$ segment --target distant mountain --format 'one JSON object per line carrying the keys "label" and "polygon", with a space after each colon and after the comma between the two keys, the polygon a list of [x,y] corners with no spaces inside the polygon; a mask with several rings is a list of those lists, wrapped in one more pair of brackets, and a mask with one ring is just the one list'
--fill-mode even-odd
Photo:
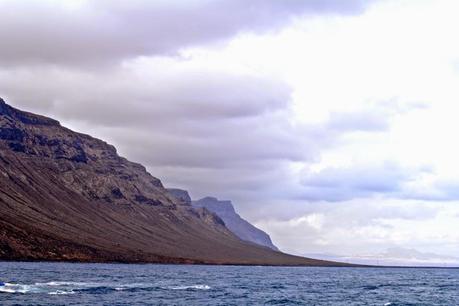
{"label": "distant mountain", "polygon": [[399,247],[391,247],[382,252],[358,254],[341,255],[333,254],[304,254],[304,255],[331,261],[350,262],[366,265],[399,266],[436,267],[459,267],[459,257],[444,255],[428,252],[422,252],[414,249]]}
{"label": "distant mountain", "polygon": [[188,191],[180,189],[174,188],[167,188],[168,192],[172,194],[173,196],[182,201],[188,205],[192,206],[192,200],[188,192]]}
{"label": "distant mountain", "polygon": [[143,166],[119,156],[115,148],[103,141],[62,127],[58,121],[13,108],[0,99],[0,260],[59,260],[89,262],[143,262],[176,263],[246,264],[269,265],[341,265],[337,263],[309,259],[285,254],[242,241],[233,234],[219,217],[203,208],[192,208],[188,198],[178,199],[165,189],[160,180],[149,174]]}
{"label": "distant mountain", "polygon": [[227,228],[242,240],[251,242],[268,247],[278,252],[278,249],[272,242],[268,234],[257,228],[237,214],[231,201],[220,201],[216,198],[212,197],[206,197],[197,201],[192,201],[189,193],[185,190],[174,188],[168,188],[167,190],[178,199],[189,205],[191,205],[195,208],[204,208],[214,213],[223,220]]}
{"label": "distant mountain", "polygon": [[227,228],[242,240],[252,242],[272,249],[278,251],[278,248],[273,244],[269,235],[256,227],[244,219],[238,214],[237,214],[231,201],[220,201],[216,198],[212,197],[205,197],[205,198],[192,202],[192,206],[198,208],[202,207],[218,215],[224,222]]}

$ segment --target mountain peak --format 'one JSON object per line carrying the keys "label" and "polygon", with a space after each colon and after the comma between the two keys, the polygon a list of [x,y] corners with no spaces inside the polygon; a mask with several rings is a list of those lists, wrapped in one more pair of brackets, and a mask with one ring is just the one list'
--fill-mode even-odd
{"label": "mountain peak", "polygon": [[193,207],[202,207],[218,215],[223,221],[228,229],[241,239],[247,241],[271,248],[272,249],[278,251],[277,247],[272,242],[268,234],[257,228],[239,215],[235,210],[231,201],[221,201],[214,197],[206,197],[192,203]]}
{"label": "mountain peak", "polygon": [[194,205],[197,206],[205,207],[215,212],[217,211],[222,214],[225,213],[230,214],[234,214],[235,210],[233,205],[231,201],[227,200],[220,200],[214,197],[208,196],[193,202]]}
{"label": "mountain peak", "polygon": [[0,114],[4,114],[3,113],[8,105],[7,105],[5,101],[0,97]]}
{"label": "mountain peak", "polygon": [[19,121],[23,124],[32,125],[41,125],[56,126],[60,126],[59,121],[43,116],[19,110],[9,105],[0,97],[0,115],[7,116]]}
{"label": "mountain peak", "polygon": [[176,188],[167,188],[167,191],[175,197],[183,202],[188,205],[191,205],[192,201],[188,191]]}

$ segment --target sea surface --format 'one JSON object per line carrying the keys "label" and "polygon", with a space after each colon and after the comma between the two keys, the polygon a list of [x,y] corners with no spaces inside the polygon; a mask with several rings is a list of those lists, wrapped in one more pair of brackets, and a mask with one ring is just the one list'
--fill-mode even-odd
{"label": "sea surface", "polygon": [[0,262],[0,281],[6,284],[0,287],[0,305],[207,305],[387,305],[459,305],[459,270],[450,269],[404,268],[319,268],[297,267],[259,267],[225,266],[94,264]]}

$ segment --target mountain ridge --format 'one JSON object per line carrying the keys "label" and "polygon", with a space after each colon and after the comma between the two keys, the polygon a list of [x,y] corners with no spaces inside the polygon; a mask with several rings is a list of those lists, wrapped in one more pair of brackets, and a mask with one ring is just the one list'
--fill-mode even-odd
{"label": "mountain ridge", "polygon": [[237,213],[231,201],[219,201],[217,198],[209,196],[203,198],[195,201],[192,200],[187,190],[175,188],[167,188],[168,191],[177,198],[181,200],[195,208],[204,208],[220,217],[225,224],[226,227],[233,233],[242,240],[251,242],[263,246],[268,247],[276,251],[280,250],[273,244],[269,235],[263,231],[259,229],[243,218]]}
{"label": "mountain ridge", "polygon": [[171,195],[164,187],[159,179],[154,177],[140,164],[131,162],[117,154],[116,148],[101,140],[65,128],[56,120],[15,109],[0,99],[0,205],[2,212],[0,216],[0,260],[46,260],[92,262],[133,262],[279,265],[303,265],[340,266],[344,264],[304,258],[273,251],[240,240],[227,228],[219,217],[205,209],[195,209]]}
{"label": "mountain ridge", "polygon": [[264,246],[268,247],[276,251],[280,251],[273,243],[269,235],[246,220],[241,217],[236,211],[231,201],[221,201],[214,197],[206,197],[192,202],[192,206],[198,208],[203,207],[212,212],[215,213],[224,221],[227,228],[243,240],[252,242]]}

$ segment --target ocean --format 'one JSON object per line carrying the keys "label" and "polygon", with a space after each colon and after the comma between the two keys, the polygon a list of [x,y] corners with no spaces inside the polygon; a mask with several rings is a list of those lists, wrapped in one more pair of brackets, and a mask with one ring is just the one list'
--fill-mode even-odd
{"label": "ocean", "polygon": [[451,269],[407,268],[343,268],[224,266],[93,264],[0,262],[0,282],[5,283],[0,289],[0,305],[188,305],[370,305],[459,305],[459,270]]}

